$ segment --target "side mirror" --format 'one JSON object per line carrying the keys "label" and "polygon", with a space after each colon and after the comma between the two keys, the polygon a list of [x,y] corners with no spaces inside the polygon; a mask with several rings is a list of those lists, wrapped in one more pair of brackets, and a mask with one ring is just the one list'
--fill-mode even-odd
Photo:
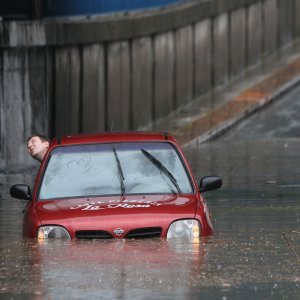
{"label": "side mirror", "polygon": [[222,179],[218,176],[205,176],[207,177],[203,177],[200,181],[200,192],[204,192],[217,189],[221,187],[222,185]]}
{"label": "side mirror", "polygon": [[24,184],[17,184],[10,187],[10,193],[11,197],[24,200],[31,200],[32,198],[31,190],[30,187]]}

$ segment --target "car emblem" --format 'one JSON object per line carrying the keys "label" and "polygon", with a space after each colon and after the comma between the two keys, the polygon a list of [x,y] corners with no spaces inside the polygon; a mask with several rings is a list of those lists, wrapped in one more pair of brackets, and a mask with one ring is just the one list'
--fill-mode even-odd
{"label": "car emblem", "polygon": [[124,230],[120,228],[118,228],[114,230],[114,233],[118,236],[122,235],[124,232]]}

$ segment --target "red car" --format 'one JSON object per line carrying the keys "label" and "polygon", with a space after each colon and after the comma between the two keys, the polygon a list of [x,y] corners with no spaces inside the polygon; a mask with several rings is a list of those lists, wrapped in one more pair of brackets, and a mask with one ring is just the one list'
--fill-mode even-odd
{"label": "red car", "polygon": [[168,134],[135,132],[127,133],[117,133],[111,132],[92,135],[78,135],[56,138],[52,141],[48,151],[40,167],[32,193],[28,185],[18,184],[11,187],[10,192],[12,197],[29,200],[25,210],[23,226],[24,235],[40,239],[57,238],[90,238],[94,239],[111,238],[141,238],[152,237],[193,239],[212,235],[213,231],[207,206],[200,193],[219,188],[222,184],[221,178],[214,176],[205,177],[201,179],[199,188],[183,153],[174,138]]}

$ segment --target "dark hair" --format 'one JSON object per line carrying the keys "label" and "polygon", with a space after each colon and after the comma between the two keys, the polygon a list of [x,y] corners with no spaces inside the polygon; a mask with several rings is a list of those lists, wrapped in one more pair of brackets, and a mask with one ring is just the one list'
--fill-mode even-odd
{"label": "dark hair", "polygon": [[29,140],[34,137],[36,137],[41,138],[39,139],[43,142],[50,142],[50,141],[46,136],[39,134],[34,134],[30,136],[29,136],[27,140],[27,144],[28,144]]}

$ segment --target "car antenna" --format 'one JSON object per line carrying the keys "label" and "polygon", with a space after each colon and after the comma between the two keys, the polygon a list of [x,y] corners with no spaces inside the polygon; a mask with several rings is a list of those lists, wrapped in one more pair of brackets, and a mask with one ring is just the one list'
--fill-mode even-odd
{"label": "car antenna", "polygon": [[110,130],[112,133],[113,129],[114,121],[112,121]]}

